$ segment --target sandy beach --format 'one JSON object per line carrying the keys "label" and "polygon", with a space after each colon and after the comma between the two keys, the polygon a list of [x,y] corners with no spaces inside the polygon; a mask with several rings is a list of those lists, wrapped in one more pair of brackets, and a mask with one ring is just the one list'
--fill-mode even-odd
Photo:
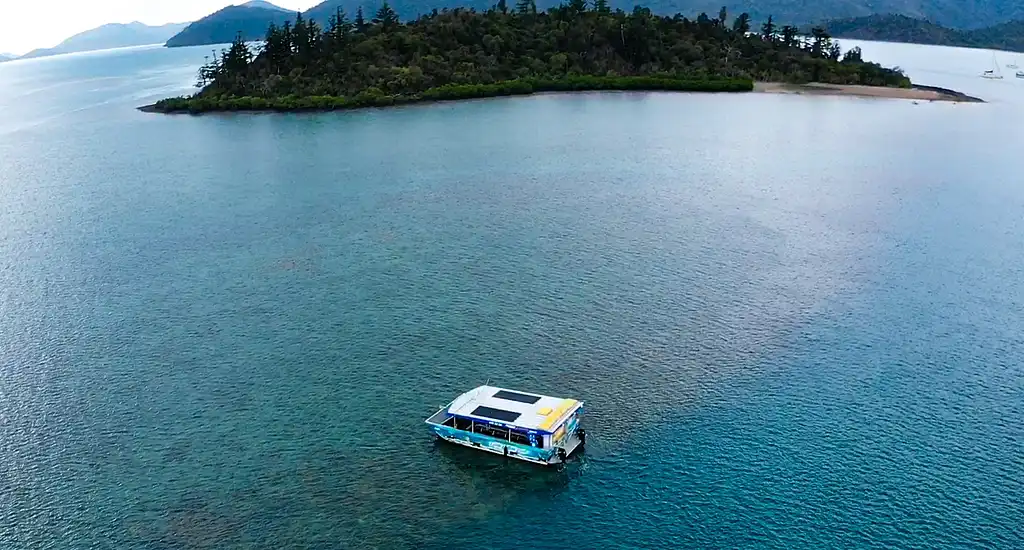
{"label": "sandy beach", "polygon": [[754,91],[770,93],[806,94],[819,95],[834,95],[858,97],[889,98],[928,101],[983,102],[983,100],[954,91],[941,88],[915,85],[911,88],[896,88],[875,86],[826,84],[822,83],[793,84],[774,82],[757,82]]}

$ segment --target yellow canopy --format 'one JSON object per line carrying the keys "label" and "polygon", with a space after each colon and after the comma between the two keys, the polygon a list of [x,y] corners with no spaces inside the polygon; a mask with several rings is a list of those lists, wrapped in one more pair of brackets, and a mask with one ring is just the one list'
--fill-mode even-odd
{"label": "yellow canopy", "polygon": [[546,431],[550,429],[554,423],[562,417],[565,413],[576,405],[577,401],[573,399],[564,399],[554,410],[545,415],[544,420],[539,424],[539,428]]}

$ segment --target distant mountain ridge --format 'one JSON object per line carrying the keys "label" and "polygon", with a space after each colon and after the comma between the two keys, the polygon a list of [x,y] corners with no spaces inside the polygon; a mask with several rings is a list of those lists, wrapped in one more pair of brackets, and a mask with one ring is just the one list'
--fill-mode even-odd
{"label": "distant mountain ridge", "polygon": [[[1016,19],[1024,19],[1024,1],[1018,0],[692,0],[610,0],[611,7],[629,11],[638,4],[660,14],[680,14],[693,18],[703,11],[715,18],[723,4],[729,14],[737,15],[746,11],[755,23],[765,21],[770,15],[779,24],[805,24],[828,20],[863,17],[881,13],[892,13],[935,22],[955,28],[970,29],[988,27]],[[296,14],[262,0],[255,0],[245,4],[227,7],[197,21],[167,42],[170,47],[231,42],[239,31],[246,40],[262,40],[268,26],[294,20]],[[469,8],[482,12],[494,6],[498,0],[389,0],[389,4],[403,20],[410,20],[436,9]],[[361,6],[367,19],[371,19],[382,4],[382,0],[327,0],[303,13],[304,17],[317,21],[323,27],[330,17],[340,6],[351,19]],[[558,5],[560,0],[536,0],[537,8],[543,10]],[[516,2],[508,0],[510,10]]]}
{"label": "distant mountain ridge", "polygon": [[782,0],[653,0],[649,2],[637,0],[641,4],[656,12],[694,14],[704,11],[713,17],[724,4],[731,15],[747,12],[755,22],[764,21],[770,14],[776,22],[784,24],[807,24],[833,19],[861,17],[877,14],[900,14],[919,19],[926,19],[948,27],[967,29],[987,27],[1016,19],[1024,19],[1024,2],[1017,0]]}
{"label": "distant mountain ridge", "polygon": [[186,23],[175,23],[158,26],[151,26],[138,22],[133,22],[126,24],[114,23],[101,26],[75,35],[65,40],[53,48],[36,49],[26,54],[20,58],[32,58],[112,48],[156,44],[162,43],[185,27]]}
{"label": "distant mountain ridge", "polygon": [[979,29],[963,30],[945,27],[926,20],[918,19],[896,14],[889,14],[827,21],[823,26],[833,37],[858,39],[996,49],[1024,52],[1024,20],[1012,21]]}
{"label": "distant mountain ridge", "polygon": [[281,7],[271,3],[264,0],[251,0],[240,5],[241,7],[258,8],[281,11],[288,13],[292,13],[291,10]]}
{"label": "distant mountain ridge", "polygon": [[264,37],[270,24],[282,25],[286,21],[295,20],[295,13],[264,1],[256,0],[245,4],[229,6],[217,11],[190,24],[181,31],[168,39],[165,45],[169,47],[177,47],[227,43],[233,41],[239,32],[246,41],[260,39]]}

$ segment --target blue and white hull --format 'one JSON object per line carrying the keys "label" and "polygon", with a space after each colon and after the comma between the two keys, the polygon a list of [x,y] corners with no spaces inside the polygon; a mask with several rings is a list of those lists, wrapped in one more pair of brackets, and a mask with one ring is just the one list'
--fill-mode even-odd
{"label": "blue and white hull", "polygon": [[516,444],[486,436],[443,426],[434,425],[433,429],[436,435],[442,440],[472,448],[508,457],[544,465],[550,465],[559,463],[555,451],[551,449],[541,449]]}

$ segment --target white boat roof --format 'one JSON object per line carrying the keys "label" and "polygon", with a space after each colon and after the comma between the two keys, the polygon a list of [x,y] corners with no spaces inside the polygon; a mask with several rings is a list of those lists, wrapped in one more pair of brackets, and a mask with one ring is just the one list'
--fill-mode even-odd
{"label": "white boat roof", "polygon": [[551,433],[584,403],[573,399],[553,397],[485,385],[466,392],[454,400],[447,409],[450,414],[532,430]]}

